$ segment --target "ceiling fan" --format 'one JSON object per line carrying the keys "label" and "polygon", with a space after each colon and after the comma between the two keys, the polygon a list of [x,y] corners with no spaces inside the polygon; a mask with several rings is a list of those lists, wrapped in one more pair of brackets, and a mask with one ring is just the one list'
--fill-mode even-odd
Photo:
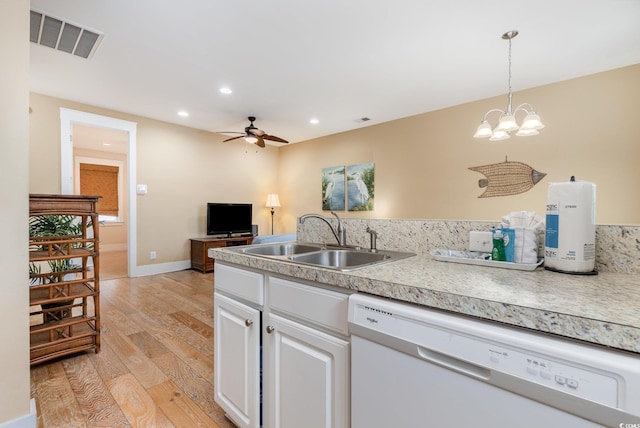
{"label": "ceiling fan", "polygon": [[241,138],[244,138],[247,142],[256,144],[260,147],[264,148],[265,144],[264,140],[268,140],[283,143],[289,143],[285,140],[276,136],[270,135],[259,129],[255,127],[253,123],[256,119],[254,116],[249,116],[248,119],[250,121],[250,125],[246,127],[244,132],[219,132],[222,133],[235,133],[244,134],[239,136],[230,138],[223,141],[225,142]]}

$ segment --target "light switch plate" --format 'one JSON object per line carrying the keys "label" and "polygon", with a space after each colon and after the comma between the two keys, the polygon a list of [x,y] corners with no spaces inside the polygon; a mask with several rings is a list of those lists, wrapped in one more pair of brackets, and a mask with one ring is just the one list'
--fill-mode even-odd
{"label": "light switch plate", "polygon": [[479,252],[490,253],[493,247],[492,236],[492,232],[476,231],[469,231],[469,251],[475,251]]}

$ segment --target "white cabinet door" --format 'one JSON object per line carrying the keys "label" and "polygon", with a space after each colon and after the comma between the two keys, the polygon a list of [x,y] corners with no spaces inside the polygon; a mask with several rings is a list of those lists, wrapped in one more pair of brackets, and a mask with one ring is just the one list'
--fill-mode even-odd
{"label": "white cabinet door", "polygon": [[265,313],[263,343],[265,352],[264,411],[264,427],[269,428],[345,428],[349,426],[349,343],[304,325],[271,313]]}
{"label": "white cabinet door", "polygon": [[214,353],[215,357],[214,380],[215,401],[224,409],[229,417],[241,428],[260,428],[260,311],[222,295],[214,292]]}

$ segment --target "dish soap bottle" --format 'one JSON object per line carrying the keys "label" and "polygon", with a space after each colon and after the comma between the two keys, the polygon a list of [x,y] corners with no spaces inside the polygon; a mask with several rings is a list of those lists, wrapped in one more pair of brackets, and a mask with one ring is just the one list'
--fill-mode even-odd
{"label": "dish soap bottle", "polygon": [[504,238],[501,229],[497,229],[493,231],[493,243],[492,256],[492,260],[497,261],[505,261],[505,257]]}

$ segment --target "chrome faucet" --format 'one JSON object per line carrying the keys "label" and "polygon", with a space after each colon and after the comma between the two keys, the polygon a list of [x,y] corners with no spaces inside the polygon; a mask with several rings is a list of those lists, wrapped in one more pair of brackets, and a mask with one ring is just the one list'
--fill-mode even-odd
{"label": "chrome faucet", "polygon": [[366,232],[370,234],[371,241],[370,246],[370,251],[374,253],[377,252],[377,246],[376,242],[377,238],[377,232],[369,227],[367,227]]}
{"label": "chrome faucet", "polygon": [[344,223],[337,213],[331,210],[331,214],[335,216],[338,221],[338,226],[337,230],[324,216],[317,214],[308,214],[302,215],[299,219],[300,224],[303,224],[306,219],[311,218],[317,218],[325,222],[330,228],[333,234],[337,241],[339,246],[346,246],[346,227]]}

